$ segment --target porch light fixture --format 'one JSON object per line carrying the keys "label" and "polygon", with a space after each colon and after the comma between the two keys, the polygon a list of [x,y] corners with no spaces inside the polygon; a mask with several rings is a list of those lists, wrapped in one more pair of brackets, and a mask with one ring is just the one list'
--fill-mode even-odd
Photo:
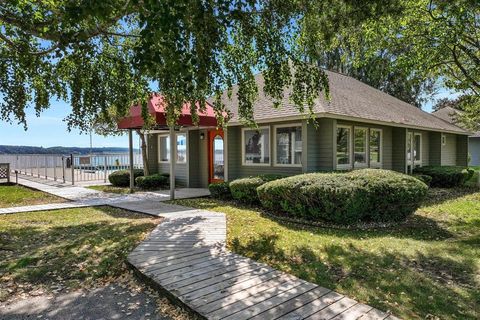
{"label": "porch light fixture", "polygon": [[205,136],[205,135],[202,131],[200,134],[200,140],[204,140]]}

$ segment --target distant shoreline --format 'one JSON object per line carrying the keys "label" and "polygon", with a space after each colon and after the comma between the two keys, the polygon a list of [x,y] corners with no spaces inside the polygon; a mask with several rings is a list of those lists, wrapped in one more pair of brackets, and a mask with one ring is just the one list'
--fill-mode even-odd
{"label": "distant shoreline", "polygon": [[[65,155],[72,154],[114,154],[127,153],[129,148],[115,147],[97,147],[93,148],[85,147],[65,147],[61,146],[44,148],[45,147],[25,146],[0,145],[0,154],[61,154]],[[138,153],[140,149],[134,149],[134,152]]]}

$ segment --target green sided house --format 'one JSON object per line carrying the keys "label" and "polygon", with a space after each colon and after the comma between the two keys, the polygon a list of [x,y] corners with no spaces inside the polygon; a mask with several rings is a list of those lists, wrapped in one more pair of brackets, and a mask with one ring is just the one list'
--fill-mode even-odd
{"label": "green sided house", "polygon": [[[258,124],[257,130],[244,126],[238,116],[237,86],[233,88],[232,100],[225,93],[222,99],[233,115],[224,131],[217,128],[214,114],[210,102],[205,107],[205,111],[200,113],[200,125],[193,126],[188,114],[190,107],[186,106],[174,134],[176,143],[170,143],[170,134],[165,125],[161,96],[154,96],[149,104],[150,111],[157,121],[157,129],[147,132],[148,164],[151,172],[169,173],[172,145],[174,149],[174,168],[177,184],[192,188],[207,187],[209,183],[262,174],[281,174],[292,175],[310,172],[357,169],[362,168],[380,168],[409,173],[414,167],[430,165],[452,165],[467,166],[468,150],[468,131],[347,76],[327,71],[330,83],[330,102],[320,97],[316,102],[314,108],[316,124],[297,110],[289,100],[288,89],[279,109],[274,108],[272,100],[263,95],[264,80],[261,74],[256,76],[260,94],[254,105],[254,118]],[[141,127],[142,123],[135,120],[139,112],[132,109],[131,116],[123,120],[118,126],[123,129]]]}

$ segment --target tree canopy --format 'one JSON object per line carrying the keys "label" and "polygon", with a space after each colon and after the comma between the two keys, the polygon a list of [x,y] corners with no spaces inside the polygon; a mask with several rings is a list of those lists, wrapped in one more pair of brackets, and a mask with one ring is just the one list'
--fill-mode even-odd
{"label": "tree canopy", "polygon": [[[354,52],[355,62],[359,64],[385,50],[394,54],[390,58],[390,68],[425,79],[431,78],[441,82],[442,86],[460,93],[464,96],[461,100],[466,122],[480,124],[480,3],[476,0],[401,0],[398,4],[398,10],[375,18],[368,18],[359,25],[350,25],[344,28],[332,39],[327,35],[325,43],[332,47],[348,47]],[[478,121],[470,121],[475,117]]]}
{"label": "tree canopy", "polygon": [[[39,115],[48,106],[51,99],[63,99],[72,105],[72,112],[67,119],[69,125],[88,130],[97,116],[106,116],[112,107],[117,115],[124,114],[131,103],[144,101],[148,96],[151,82],[158,83],[158,87],[168,102],[168,123],[175,123],[183,103],[201,101],[212,95],[216,95],[235,84],[239,84],[240,117],[247,123],[253,123],[252,103],[258,93],[253,74],[261,70],[265,73],[265,93],[277,101],[282,98],[285,86],[290,85],[294,88],[291,98],[299,110],[307,111],[321,91],[328,95],[328,84],[324,72],[315,65],[319,53],[317,45],[319,35],[334,34],[348,18],[348,25],[357,25],[366,19],[384,14],[395,7],[395,1],[386,6],[381,0],[354,1],[274,0],[102,0],[54,0],[46,1],[24,0],[13,0],[0,2],[0,91],[3,99],[0,116],[3,120],[25,124],[25,108],[32,106]],[[217,98],[215,109],[221,121],[224,107]],[[319,15],[327,18],[319,21]]]}
{"label": "tree canopy", "polygon": [[[315,98],[322,93],[328,95],[328,82],[325,74],[319,67],[327,52],[341,49],[343,59],[358,69],[383,64],[389,70],[377,69],[370,80],[382,86],[381,80],[390,75],[392,87],[385,89],[401,93],[401,98],[413,103],[418,100],[429,79],[441,79],[445,85],[469,96],[465,114],[478,115],[479,91],[479,3],[473,0],[404,0],[382,1],[322,0],[91,0],[12,0],[0,2],[0,91],[2,98],[0,119],[25,124],[25,108],[34,107],[38,115],[48,107],[51,99],[62,99],[72,105],[72,112],[67,119],[68,124],[86,130],[100,118],[107,117],[113,107],[116,115],[123,115],[132,103],[144,103],[150,92],[152,83],[156,83],[168,102],[167,115],[169,124],[174,124],[184,103],[202,102],[206,98],[238,84],[239,115],[246,123],[253,124],[252,103],[259,93],[253,75],[263,70],[265,78],[264,92],[276,102],[282,98],[285,85],[294,87],[290,98],[300,111],[309,112]],[[221,124],[224,107],[216,98],[215,109]]]}

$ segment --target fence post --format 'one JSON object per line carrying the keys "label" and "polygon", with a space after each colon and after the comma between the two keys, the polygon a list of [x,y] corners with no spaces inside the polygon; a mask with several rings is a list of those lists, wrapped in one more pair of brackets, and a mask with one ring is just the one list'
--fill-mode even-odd
{"label": "fence post", "polygon": [[53,162],[54,172],[54,181],[57,181],[57,171],[56,173],[57,166],[57,162],[58,158],[55,156],[53,156],[53,160],[52,164]]}
{"label": "fence post", "polygon": [[65,160],[63,155],[62,157],[62,171],[63,183],[65,183],[66,182],[65,177]]}
{"label": "fence post", "polygon": [[48,159],[47,156],[45,156],[44,161],[45,168],[44,169],[45,175],[45,179],[48,179],[48,174],[47,163]]}
{"label": "fence post", "polygon": [[40,177],[40,166],[39,161],[40,163],[39,159],[40,159],[38,155],[36,157],[37,176],[39,179]]}
{"label": "fence post", "polygon": [[74,158],[73,154],[70,155],[71,165],[72,180],[72,184],[73,186],[75,182],[74,173],[75,175],[74,162]]}
{"label": "fence post", "polygon": [[105,156],[104,163],[104,184],[105,182],[106,184],[108,171],[107,166],[107,156]]}

